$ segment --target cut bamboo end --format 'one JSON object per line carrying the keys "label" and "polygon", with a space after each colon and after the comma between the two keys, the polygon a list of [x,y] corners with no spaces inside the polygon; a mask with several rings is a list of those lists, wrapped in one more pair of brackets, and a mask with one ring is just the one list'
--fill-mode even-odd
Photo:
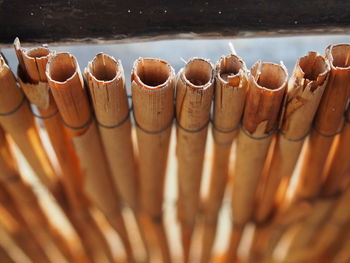
{"label": "cut bamboo end", "polygon": [[243,128],[254,136],[265,136],[272,132],[276,127],[278,117],[281,107],[281,103],[286,89],[288,77],[287,71],[284,65],[279,65],[272,63],[258,61],[252,68],[249,83],[249,87],[243,119]]}
{"label": "cut bamboo end", "polygon": [[348,99],[350,91],[350,45],[346,44],[342,44],[338,45],[332,45],[327,48],[325,52],[331,68],[329,80],[322,99],[318,109],[315,121],[315,128],[321,133],[325,135],[332,135],[338,132],[342,124],[343,116]]}
{"label": "cut bamboo end", "polygon": [[263,222],[271,215],[273,207],[276,203],[277,199],[277,194],[282,176],[290,177],[292,174],[301,150],[303,142],[309,131],[327,82],[328,75],[330,68],[328,63],[325,58],[315,52],[310,52],[305,56],[299,58],[296,64],[293,72],[288,84],[288,92],[286,96],[286,102],[281,115],[281,131],[275,143],[273,155],[270,165],[265,174],[266,179],[264,183],[261,187],[261,193],[257,200],[258,205],[255,213],[255,217],[258,222]]}
{"label": "cut bamboo end", "polygon": [[125,84],[125,79],[123,69],[121,62],[116,60],[112,57],[102,53],[98,53],[95,57],[88,65],[85,70],[85,74],[94,106],[96,118],[98,120],[101,137],[116,186],[122,198],[134,210],[138,207],[137,192],[137,184],[136,165],[131,137],[131,124],[129,116],[129,107]]}
{"label": "cut bamboo end", "polygon": [[175,73],[173,68],[164,60],[149,58],[139,58],[134,64],[131,76],[132,87],[134,108],[134,116],[139,126],[148,131],[155,132],[163,129],[169,126],[173,118],[174,78],[175,80]]}
{"label": "cut bamboo end", "polygon": [[236,55],[230,54],[230,55],[223,57],[217,62],[216,69],[216,77],[214,107],[213,137],[220,144],[230,144],[237,133],[238,129],[237,129],[242,117],[247,89],[248,80],[247,77],[247,69],[243,60]]}
{"label": "cut bamboo end", "polygon": [[76,58],[72,55],[68,53],[58,53],[51,57],[47,64],[46,71],[47,78],[52,92],[61,115],[65,123],[75,130],[69,129],[71,133],[79,135],[86,131],[87,125],[92,117],[86,92],[84,88],[84,84]]}
{"label": "cut bamboo end", "polygon": [[213,94],[214,72],[212,64],[208,60],[197,58],[192,58],[178,74],[176,101],[176,114],[177,122],[184,128],[188,130],[196,130],[202,127],[208,123],[210,115],[210,110]]}
{"label": "cut bamboo end", "polygon": [[327,79],[330,67],[326,59],[322,56],[315,52],[310,52],[305,56],[300,58],[297,62],[289,82],[287,98],[284,114],[282,118],[283,123],[281,128],[284,137],[291,140],[298,140],[307,134],[318,107],[327,82]]}
{"label": "cut bamboo end", "polygon": [[94,106],[96,116],[100,124],[104,126],[114,126],[122,121],[129,112],[129,108],[125,85],[125,81],[123,68],[121,62],[106,54],[100,53],[95,56],[93,60],[89,62],[87,68],[85,68],[85,74],[89,87]]}

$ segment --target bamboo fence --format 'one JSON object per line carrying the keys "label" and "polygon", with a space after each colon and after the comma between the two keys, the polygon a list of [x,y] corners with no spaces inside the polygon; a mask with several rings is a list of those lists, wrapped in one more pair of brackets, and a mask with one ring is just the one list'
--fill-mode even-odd
{"label": "bamboo fence", "polygon": [[[25,49],[16,38],[13,49],[18,59],[18,68],[12,71],[4,57],[0,55],[0,262],[138,263],[169,262],[233,263],[295,263],[324,262],[331,263],[350,262],[350,210],[348,206],[350,199],[350,45],[343,44],[327,46],[324,55],[311,51],[298,59],[290,78],[284,64],[257,61],[249,72],[243,59],[234,53],[221,57],[215,65],[203,58],[191,58],[177,74],[169,62],[156,58],[139,58],[133,64],[130,81],[125,79],[122,62],[104,53],[97,54],[86,66],[82,75],[77,59],[70,53],[58,53],[46,45]],[[174,202],[168,198],[167,188],[174,192]],[[207,191],[203,191],[205,181],[209,182]],[[43,202],[44,195],[49,199],[47,206]]]}

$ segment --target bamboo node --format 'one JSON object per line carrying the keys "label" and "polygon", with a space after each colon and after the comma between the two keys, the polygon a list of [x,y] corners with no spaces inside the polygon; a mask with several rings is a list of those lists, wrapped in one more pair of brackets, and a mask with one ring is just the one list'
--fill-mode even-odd
{"label": "bamboo node", "polygon": [[22,98],[19,104],[13,109],[9,111],[4,113],[0,113],[0,116],[7,116],[11,115],[15,113],[23,106],[26,101],[26,98],[24,94],[23,93]]}

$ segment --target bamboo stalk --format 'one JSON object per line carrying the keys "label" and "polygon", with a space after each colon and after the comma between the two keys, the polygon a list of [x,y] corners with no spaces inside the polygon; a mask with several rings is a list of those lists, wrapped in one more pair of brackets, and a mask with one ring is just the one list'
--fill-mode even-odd
{"label": "bamboo stalk", "polygon": [[184,262],[189,262],[191,241],[197,215],[199,211],[200,189],[202,173],[208,126],[210,115],[210,110],[214,89],[214,70],[212,64],[205,59],[194,58],[187,62],[185,66],[178,74],[176,88],[176,107],[177,129],[177,145],[176,151],[178,163],[178,199],[177,210],[178,216],[181,226],[181,232],[184,260]]}
{"label": "bamboo stalk", "polygon": [[92,115],[87,95],[84,89],[84,85],[78,64],[74,56],[67,53],[58,53],[50,58],[46,68],[46,74],[51,90],[59,111],[73,141],[84,175],[84,189],[87,195],[92,201],[104,214],[113,228],[117,231],[123,243],[129,262],[133,262],[134,258],[130,243],[127,234],[125,225],[121,214],[118,194],[113,186],[113,181],[109,174],[108,164],[106,160],[95,122]]}
{"label": "bamboo stalk", "polygon": [[20,212],[19,213],[18,208],[13,201],[10,195],[2,183],[0,183],[0,213],[0,232],[7,232],[14,242],[28,257],[31,261],[41,263],[47,263],[51,262],[40,243],[35,232],[31,231]]}
{"label": "bamboo stalk", "polygon": [[71,250],[66,241],[57,230],[53,228],[45,213],[42,209],[36,196],[30,186],[25,183],[19,173],[8,144],[6,140],[4,131],[0,128],[0,147],[1,151],[0,156],[1,159],[0,164],[0,180],[2,180],[7,190],[11,195],[17,204],[21,214],[22,214],[29,228],[35,229],[37,230],[33,233],[42,239],[42,243],[49,243],[57,249],[67,261],[71,261],[74,258]]}
{"label": "bamboo stalk", "polygon": [[224,195],[229,173],[229,160],[232,143],[238,132],[239,124],[242,116],[247,89],[247,69],[242,59],[235,55],[231,54],[221,58],[216,65],[214,112],[213,129],[212,129],[214,141],[213,156],[213,162],[212,166],[209,193],[204,207],[205,211],[203,241],[202,247],[201,262],[205,263],[210,261],[212,248],[215,240],[218,216]]}
{"label": "bamboo stalk", "polygon": [[55,192],[57,178],[55,173],[45,151],[39,136],[36,124],[30,111],[28,103],[21,89],[17,85],[16,80],[13,74],[3,58],[0,55],[0,122],[3,127],[11,136],[21,151],[36,174],[44,185],[48,187],[49,190]]}
{"label": "bamboo stalk", "polygon": [[131,85],[133,97],[134,115],[136,127],[139,156],[140,196],[140,207],[145,216],[149,218],[155,232],[162,255],[163,262],[170,262],[172,261],[164,226],[162,209],[164,198],[164,187],[169,146],[174,108],[174,92],[175,76],[174,69],[165,61],[159,59],[147,58],[140,58],[134,62],[131,78]]}
{"label": "bamboo stalk", "polygon": [[339,45],[329,46],[326,50],[326,55],[331,67],[329,78],[315,118],[314,127],[307,143],[299,180],[294,198],[312,198],[318,195],[321,187],[322,181],[321,177],[326,159],[334,137],[339,131],[343,124],[343,115],[349,97],[350,87],[350,45]]}
{"label": "bamboo stalk", "polygon": [[135,211],[138,205],[137,201],[137,181],[136,166],[131,137],[131,124],[129,116],[129,108],[126,90],[124,73],[121,62],[116,60],[112,57],[102,53],[98,53],[95,57],[88,65],[85,69],[85,74],[94,106],[96,117],[99,124],[99,128],[108,161],[112,171],[114,181],[119,192],[124,201]]}
{"label": "bamboo stalk", "polygon": [[263,63],[259,61],[252,67],[249,83],[248,91],[241,129],[237,139],[236,156],[236,161],[234,169],[233,188],[232,202],[233,220],[234,221],[233,228],[238,227],[242,227],[252,219],[257,186],[260,179],[265,160],[274,130],[276,129],[278,116],[287,84],[288,75],[284,66],[271,63]]}
{"label": "bamboo stalk", "polygon": [[259,222],[265,221],[270,216],[276,201],[276,196],[282,177],[290,178],[292,174],[300,153],[305,138],[308,133],[326,85],[329,71],[329,65],[324,57],[315,52],[309,52],[306,56],[299,58],[296,64],[288,84],[288,92],[286,96],[286,102],[281,119],[282,124],[280,130],[280,134],[277,135],[277,140],[274,146],[273,155],[269,168],[264,176],[266,180],[262,187],[262,191],[260,195],[257,199],[257,208],[255,211],[255,219]]}
{"label": "bamboo stalk", "polygon": [[19,62],[19,81],[25,94],[31,103],[37,106],[40,112],[43,123],[50,139],[51,144],[55,152],[62,173],[61,177],[66,191],[68,195],[70,205],[76,208],[81,206],[79,199],[81,194],[82,176],[79,165],[79,161],[77,157],[71,141],[68,137],[64,128],[61,117],[58,113],[58,109],[50,91],[45,73],[46,65],[50,56],[56,53],[46,47],[40,47],[29,49],[22,49],[18,38],[15,39],[14,46]]}
{"label": "bamboo stalk", "polygon": [[0,261],[3,263],[16,263],[13,259],[7,252],[4,248],[0,246]]}
{"label": "bamboo stalk", "polygon": [[332,146],[332,149],[329,155],[328,164],[325,169],[324,175],[326,179],[323,185],[323,195],[327,196],[336,194],[340,192],[343,188],[342,180],[350,171],[350,164],[349,160],[350,152],[350,108],[348,108],[346,115],[344,128],[341,134],[337,136]]}
{"label": "bamboo stalk", "polygon": [[[63,124],[55,102],[50,91],[45,73],[46,64],[50,56],[56,53],[46,47],[40,47],[29,49],[21,48],[20,43],[17,37],[14,44],[19,62],[19,81],[29,101],[38,107],[41,115],[43,123],[50,139],[51,144],[55,152],[62,174],[61,178],[62,180],[68,204],[61,205],[67,217],[79,236],[85,252],[93,255],[98,253],[101,257],[95,257],[95,262],[104,262],[104,258],[109,258],[109,262],[113,261],[110,250],[107,246],[101,231],[91,218],[89,211],[88,205],[82,192],[82,173],[80,169],[79,162],[72,143]],[[96,246],[91,246],[84,237],[88,234],[86,232],[92,233],[89,239],[95,239]]]}

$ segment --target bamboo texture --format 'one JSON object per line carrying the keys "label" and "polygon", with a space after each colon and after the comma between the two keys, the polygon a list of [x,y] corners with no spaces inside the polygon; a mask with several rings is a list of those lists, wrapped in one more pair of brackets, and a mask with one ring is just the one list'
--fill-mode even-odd
{"label": "bamboo texture", "polygon": [[247,69],[245,64],[241,58],[235,55],[231,54],[221,58],[217,63],[216,67],[214,107],[214,114],[212,130],[214,140],[213,157],[213,162],[212,166],[209,193],[204,208],[204,228],[201,263],[210,262],[210,257],[216,233],[218,214],[220,210],[228,179],[229,173],[229,160],[232,144],[237,134],[243,112],[248,83],[247,76]]}
{"label": "bamboo texture", "polygon": [[262,187],[263,189],[261,195],[257,199],[257,209],[255,212],[255,219],[259,222],[264,222],[270,215],[276,200],[277,191],[282,177],[287,179],[291,177],[298,159],[304,140],[308,133],[326,85],[329,71],[329,66],[325,58],[315,52],[310,52],[305,56],[300,58],[297,62],[288,84],[288,91],[286,97],[286,101],[281,119],[282,124],[274,146],[272,159],[264,177],[265,181]]}
{"label": "bamboo texture", "polygon": [[146,58],[140,58],[134,62],[131,78],[131,85],[133,98],[134,112],[136,127],[139,157],[140,197],[140,204],[141,210],[149,220],[157,238],[157,242],[162,254],[163,262],[172,262],[171,256],[162,216],[164,195],[164,187],[169,145],[172,128],[174,109],[173,103],[174,99],[175,71],[165,60]]}
{"label": "bamboo texture", "polygon": [[319,193],[322,183],[322,175],[327,156],[335,135],[342,129],[344,118],[344,113],[349,96],[350,88],[349,89],[350,77],[350,63],[349,59],[350,53],[350,45],[341,44],[327,47],[325,52],[331,68],[328,82],[326,87],[316,115],[313,129],[307,143],[302,165],[299,183],[295,194],[295,198],[310,198],[315,197]]}
{"label": "bamboo texture", "polygon": [[179,194],[177,208],[177,213],[181,226],[181,234],[183,250],[184,262],[189,262],[191,241],[197,214],[199,210],[200,190],[201,181],[208,126],[210,115],[210,110],[214,89],[214,70],[212,64],[205,59],[194,58],[187,62],[185,66],[178,74],[176,86],[176,108],[177,130],[177,140],[176,151],[178,163],[178,188]]}
{"label": "bamboo texture", "polygon": [[83,171],[84,176],[83,181],[83,188],[90,199],[102,212],[106,217],[110,224],[118,233],[123,243],[129,262],[134,262],[134,257],[123,219],[121,213],[119,198],[109,173],[109,168],[95,122],[92,115],[79,66],[75,58],[68,53],[58,53],[50,58],[46,68],[46,75],[54,98],[63,120],[68,129],[78,156],[80,162],[80,166]]}

